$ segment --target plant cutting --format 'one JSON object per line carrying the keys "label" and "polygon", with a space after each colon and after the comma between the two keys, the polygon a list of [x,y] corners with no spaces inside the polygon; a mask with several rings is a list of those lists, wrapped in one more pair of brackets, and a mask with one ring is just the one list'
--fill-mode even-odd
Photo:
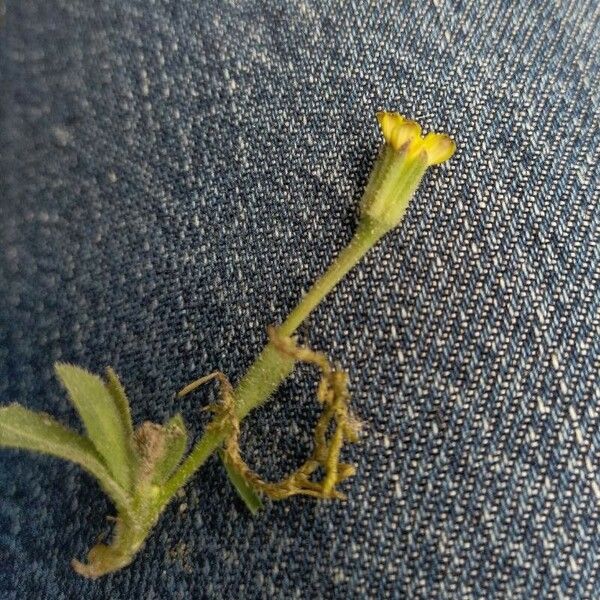
{"label": "plant cutting", "polygon": [[[112,369],[107,369],[104,379],[77,366],[60,363],[55,365],[55,372],[84,425],[84,434],[69,429],[47,414],[32,411],[16,403],[0,408],[0,446],[24,449],[52,455],[78,464],[94,477],[115,506],[114,530],[110,544],[97,544],[89,552],[86,561],[73,560],[73,568],[83,576],[95,578],[117,570],[129,564],[142,546],[167,505],[213,453],[218,452],[234,486],[250,510],[255,513],[261,506],[261,494],[277,500],[300,494],[323,499],[344,498],[338,486],[355,472],[354,466],[340,462],[343,444],[358,440],[359,424],[349,408],[348,378],[344,371],[330,363],[324,354],[298,345],[294,335],[298,327],[346,274],[379,240],[400,223],[415,191],[429,167],[447,161],[455,151],[455,144],[447,135],[435,133],[422,134],[419,124],[396,113],[382,111],[377,116],[385,141],[375,162],[360,205],[359,222],[354,237],[280,325],[269,329],[269,342],[235,387],[222,372],[212,373],[186,386],[178,395],[189,394],[210,381],[219,382],[220,400],[209,407],[215,416],[187,455],[188,437],[183,419],[178,414],[164,424],[145,422],[134,428],[127,396],[119,379]],[[315,426],[313,451],[306,461],[294,472],[280,482],[267,482],[244,462],[239,444],[240,424],[250,411],[265,403],[299,362],[311,364],[321,372],[316,394],[323,411]]]}

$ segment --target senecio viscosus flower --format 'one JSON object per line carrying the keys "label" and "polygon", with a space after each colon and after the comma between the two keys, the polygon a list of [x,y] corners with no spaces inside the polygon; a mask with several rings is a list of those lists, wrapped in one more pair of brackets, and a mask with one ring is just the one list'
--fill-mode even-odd
{"label": "senecio viscosus flower", "polygon": [[[359,423],[349,408],[348,378],[345,371],[331,365],[325,355],[298,345],[293,335],[319,303],[372,246],[402,220],[411,199],[428,167],[442,163],[451,157],[455,150],[455,143],[445,134],[429,133],[423,136],[419,125],[397,113],[382,112],[377,115],[385,141],[374,166],[361,202],[358,227],[354,237],[304,296],[280,326],[269,328],[268,343],[236,386],[232,385],[224,374],[218,371],[194,381],[178,393],[182,396],[213,380],[219,383],[221,400],[208,408],[215,414],[212,421],[187,455],[188,435],[182,416],[176,415],[163,425],[145,422],[134,429],[128,399],[117,375],[109,368],[104,379],[74,365],[56,364],[55,371],[85,426],[85,436],[67,428],[48,415],[14,404],[0,408],[0,446],[26,449],[52,455],[77,463],[95,477],[117,511],[111,543],[95,545],[88,554],[86,562],[73,561],[73,568],[83,576],[94,578],[119,569],[129,564],[140,549],[166,506],[214,452],[218,452],[234,487],[253,514],[262,507],[261,494],[276,500],[299,494],[325,499],[344,498],[337,485],[356,473],[354,466],[339,461],[344,443],[358,440]],[[317,398],[323,409],[315,427],[313,451],[304,463],[289,476],[278,482],[266,482],[243,461],[239,444],[240,423],[250,411],[266,402],[299,361],[318,367],[321,375],[317,388]]]}
{"label": "senecio viscosus flower", "polygon": [[398,113],[380,112],[377,117],[386,142],[382,147],[367,184],[361,203],[361,215],[364,220],[371,221],[373,228],[384,233],[399,224],[413,195],[428,167],[439,164],[449,159],[455,151],[455,142],[446,134],[432,133],[422,136],[420,125],[416,122],[405,118]]}

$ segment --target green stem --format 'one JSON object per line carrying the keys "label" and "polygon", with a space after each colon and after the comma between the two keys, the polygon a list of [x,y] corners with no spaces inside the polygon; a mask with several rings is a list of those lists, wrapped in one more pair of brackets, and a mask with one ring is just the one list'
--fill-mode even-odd
{"label": "green stem", "polygon": [[186,484],[193,475],[220,446],[223,442],[225,437],[225,432],[210,427],[202,436],[182,464],[162,487],[158,503],[160,511],[167,505],[177,491]]}
{"label": "green stem", "polygon": [[334,287],[382,236],[383,232],[369,221],[362,220],[351,242],[345,247],[323,275],[316,281],[308,292],[301,300],[278,329],[279,335],[290,336]]}
{"label": "green stem", "polygon": [[[328,269],[313,285],[278,329],[279,335],[288,336],[293,334],[301,323],[305,320],[325,297],[382,236],[386,231],[374,225],[370,220],[363,219],[350,243],[341,252]],[[251,410],[265,403],[294,368],[294,360],[282,355],[272,344],[268,343],[242,378],[235,391],[236,401],[236,410],[240,419],[244,418]],[[161,505],[166,505],[179,488],[183,486],[223,442],[225,433],[209,427],[180,467],[161,489]]]}
{"label": "green stem", "polygon": [[98,543],[89,551],[85,562],[73,560],[72,565],[76,572],[86,577],[93,579],[118,570],[130,564],[136,554],[142,546],[160,516],[164,505],[159,505],[154,493],[148,488],[141,487],[137,490],[132,499],[130,510],[126,513],[119,511],[115,523],[112,539],[109,544]]}

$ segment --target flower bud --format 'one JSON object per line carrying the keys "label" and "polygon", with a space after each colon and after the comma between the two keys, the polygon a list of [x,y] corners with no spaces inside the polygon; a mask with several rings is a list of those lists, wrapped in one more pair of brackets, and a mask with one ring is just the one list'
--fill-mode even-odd
{"label": "flower bud", "polygon": [[455,153],[455,143],[448,135],[435,133],[422,134],[420,125],[414,121],[407,119],[398,113],[390,112],[379,112],[377,116],[385,142],[374,166],[361,202],[361,218],[369,222],[370,226],[385,233],[400,223],[412,197],[428,167],[439,164],[449,159]]}

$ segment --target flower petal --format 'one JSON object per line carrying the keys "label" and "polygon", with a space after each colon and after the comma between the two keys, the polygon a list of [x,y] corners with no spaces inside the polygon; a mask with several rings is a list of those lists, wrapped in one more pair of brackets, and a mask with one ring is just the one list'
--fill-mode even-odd
{"label": "flower petal", "polygon": [[423,141],[423,147],[427,154],[427,161],[429,165],[434,165],[439,164],[449,159],[454,154],[456,147],[455,143],[447,134],[432,133],[428,133]]}
{"label": "flower petal", "polygon": [[401,124],[396,126],[393,131],[388,141],[397,151],[408,145],[414,140],[420,137],[421,131],[420,125],[414,121],[406,120]]}
{"label": "flower petal", "polygon": [[396,112],[389,112],[381,111],[376,115],[383,135],[387,141],[389,141],[396,127],[404,123],[406,119],[403,116]]}

